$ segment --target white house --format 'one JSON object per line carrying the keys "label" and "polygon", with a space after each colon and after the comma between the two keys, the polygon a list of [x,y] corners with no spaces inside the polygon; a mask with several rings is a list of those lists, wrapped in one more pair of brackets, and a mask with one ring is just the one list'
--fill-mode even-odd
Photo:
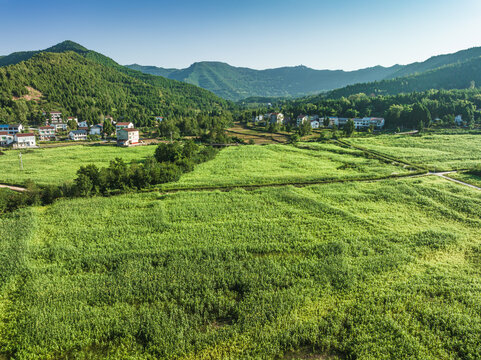
{"label": "white house", "polygon": [[457,126],[461,126],[463,123],[462,115],[457,115],[455,118],[455,122]]}
{"label": "white house", "polygon": [[117,133],[117,145],[120,146],[130,146],[135,145],[139,143],[139,131],[138,129],[130,128],[121,128]]}
{"label": "white house", "polygon": [[14,142],[14,135],[9,134],[7,131],[0,131],[0,146],[7,146]]}
{"label": "white house", "polygon": [[69,139],[73,141],[78,141],[87,140],[87,131],[85,130],[71,130],[69,134]]}
{"label": "white house", "polygon": [[73,117],[69,117],[68,116],[67,121],[75,121],[78,125],[78,118]]}
{"label": "white house", "polygon": [[313,129],[318,129],[320,126],[320,121],[318,120],[311,120],[310,122],[312,130]]}
{"label": "white house", "polygon": [[301,114],[297,118],[296,125],[299,127],[301,124],[309,122],[309,116]]}
{"label": "white house", "polygon": [[0,131],[5,131],[9,133],[10,135],[14,135],[24,130],[24,128],[22,124],[0,124]]}
{"label": "white house", "polygon": [[41,126],[43,127],[39,127],[39,135],[40,141],[44,141],[55,140],[55,127],[51,126]]}
{"label": "white house", "polygon": [[162,122],[164,118],[161,116],[155,116],[155,120],[158,122]]}
{"label": "white house", "polygon": [[92,126],[90,129],[90,135],[101,135],[103,128],[104,127],[100,124],[99,124]]}
{"label": "white house", "polygon": [[255,116],[253,119],[254,124],[255,123],[262,122],[264,119],[264,115],[257,115],[259,116]]}
{"label": "white house", "polygon": [[134,124],[131,122],[119,122],[117,123],[116,124],[116,130],[117,132],[122,129],[127,128],[134,128]]}
{"label": "white house", "polygon": [[379,118],[365,117],[363,118],[357,118],[351,119],[355,122],[354,123],[356,129],[366,129],[370,127],[371,125],[376,129],[382,129],[384,126],[385,122],[384,118]]}
{"label": "white house", "polygon": [[13,143],[14,148],[29,148],[36,147],[36,143],[35,134],[33,133],[17,133],[19,134],[15,134],[14,143],[14,145]]}

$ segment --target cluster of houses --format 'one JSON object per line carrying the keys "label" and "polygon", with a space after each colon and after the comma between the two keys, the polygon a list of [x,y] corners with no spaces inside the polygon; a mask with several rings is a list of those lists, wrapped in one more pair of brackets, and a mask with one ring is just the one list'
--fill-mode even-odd
{"label": "cluster of houses", "polygon": [[385,119],[383,118],[372,117],[356,118],[348,119],[350,118],[331,117],[321,118],[317,115],[310,116],[304,115],[299,115],[296,123],[299,127],[301,124],[310,122],[311,128],[315,129],[319,128],[323,125],[325,120],[328,124],[328,127],[333,128],[334,126],[339,127],[343,127],[351,119],[354,123],[355,129],[360,130],[364,129],[373,128],[379,130],[383,128],[385,124]]}
{"label": "cluster of houses", "polygon": [[[297,117],[296,124],[297,128],[303,124],[309,123],[313,129],[317,129],[323,126],[325,118],[328,120],[328,127],[342,127],[351,119],[347,118],[332,117],[322,118],[317,115],[304,115],[302,114]],[[370,117],[366,117],[362,118],[352,118],[356,129],[367,129],[371,127],[378,130],[382,129],[385,124],[384,118]],[[284,124],[288,123],[290,119],[283,117],[285,116],[281,113],[274,112],[254,117],[253,121],[256,123],[260,122],[274,124]]]}
{"label": "cluster of houses", "polygon": [[[72,141],[86,141],[89,135],[101,135],[103,131],[103,124],[98,124],[91,126],[85,121],[79,122],[77,118],[69,117],[66,122],[62,118],[62,112],[50,112],[49,117],[44,126],[38,127],[38,139],[41,141],[52,141],[57,140],[57,131],[67,131],[69,122],[74,122],[77,126],[77,130],[71,130],[68,134],[68,139]],[[25,129],[22,124],[14,125],[6,125],[0,124],[0,146],[10,146],[14,148],[32,148],[37,147],[36,140],[36,134],[32,132],[27,133],[23,133]],[[134,146],[140,143],[139,130],[134,128],[133,122],[117,122],[115,125],[117,140],[117,145],[122,146]],[[112,117],[106,117],[106,119],[114,122]],[[160,122],[164,119],[161,117],[156,117]]]}
{"label": "cluster of houses", "polygon": [[5,124],[0,124],[0,146],[11,146],[18,149],[21,148],[27,148],[36,147],[36,141],[34,133],[21,133],[25,130],[22,124],[13,125]]}

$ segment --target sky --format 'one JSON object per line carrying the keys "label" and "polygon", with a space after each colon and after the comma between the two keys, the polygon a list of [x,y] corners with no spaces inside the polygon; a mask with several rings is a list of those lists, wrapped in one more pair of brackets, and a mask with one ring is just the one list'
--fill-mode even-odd
{"label": "sky", "polygon": [[317,69],[335,69],[352,70],[378,65],[387,66],[422,61],[434,55],[449,53],[475,46],[481,46],[481,0],[235,0],[138,0],[134,1],[118,0],[0,0],[0,56],[16,51],[44,49],[65,40],[72,40],[90,49],[105,54],[121,64],[140,64],[181,69],[199,61],[222,61],[232,65],[260,69],[301,65]]}

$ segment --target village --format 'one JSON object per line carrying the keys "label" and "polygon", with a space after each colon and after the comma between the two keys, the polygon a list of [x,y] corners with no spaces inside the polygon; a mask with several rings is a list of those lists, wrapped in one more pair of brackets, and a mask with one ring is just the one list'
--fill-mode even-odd
{"label": "village", "polygon": [[[41,142],[66,140],[75,142],[82,141],[86,141],[90,139],[99,139],[104,133],[104,123],[109,122],[114,128],[117,145],[124,147],[137,146],[143,144],[140,140],[140,131],[136,129],[133,122],[115,122],[113,118],[109,116],[105,117],[103,125],[101,123],[90,126],[87,121],[80,121],[76,118],[70,117],[64,120],[61,112],[55,111],[43,114],[49,117],[45,120],[45,125],[37,128],[31,127],[27,128],[21,124],[0,124],[0,146],[16,149],[34,148],[38,147],[37,140]],[[155,120],[161,122],[163,118],[156,115]]]}
{"label": "village", "polygon": [[[318,115],[308,115],[300,114],[296,120],[295,124],[298,128],[303,124],[309,123],[312,129],[318,129],[324,126],[330,128],[337,127],[339,128],[344,126],[351,119],[354,123],[355,130],[363,130],[367,129],[382,130],[385,124],[385,119],[383,118],[372,117],[356,118],[348,119],[350,118],[330,117],[321,117]],[[290,119],[284,116],[284,114],[276,112],[255,116],[252,121],[257,124],[273,124],[284,125],[290,122]]]}

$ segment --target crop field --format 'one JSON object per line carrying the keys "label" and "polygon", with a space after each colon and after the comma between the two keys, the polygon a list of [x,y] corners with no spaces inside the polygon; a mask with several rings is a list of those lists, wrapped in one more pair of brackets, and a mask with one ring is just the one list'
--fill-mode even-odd
{"label": "crop field", "polygon": [[425,165],[434,171],[446,171],[460,169],[469,169],[480,163],[481,155],[481,135],[470,134],[458,135],[435,135],[412,136],[392,135],[384,135],[366,138],[355,138],[349,139],[350,143],[372,150],[387,154],[402,160],[421,165]]}
{"label": "crop field", "polygon": [[447,175],[450,177],[473,185],[479,187],[481,187],[481,177],[477,176],[467,173],[454,173]]}
{"label": "crop field", "polygon": [[184,359],[401,359],[481,359],[481,193],[436,177],[408,179],[248,190],[134,194],[105,198],[62,200],[50,206],[24,209],[0,218],[0,358],[33,359],[75,358]]}
{"label": "crop field", "polygon": [[[127,162],[134,161],[140,161],[145,158],[154,154],[155,147],[151,146],[145,146],[130,148],[122,148],[114,146],[71,146],[67,147],[60,147],[30,150],[26,151],[5,151],[4,155],[0,156],[0,183],[17,184],[22,184],[27,180],[31,180],[41,185],[54,184],[58,185],[75,179],[76,171],[83,165],[94,164],[100,167],[108,166],[109,162],[117,157],[121,158]],[[19,152],[22,152],[23,170],[20,169]]]}
{"label": "crop field", "polygon": [[233,186],[295,183],[349,179],[362,179],[410,173],[408,168],[364,157],[360,151],[342,148],[332,144],[310,144],[299,144],[310,149],[283,145],[249,146],[230,147],[221,151],[214,160],[201,164],[191,173],[184,175],[179,182],[165,185],[163,189],[174,189],[208,187],[226,187]]}

